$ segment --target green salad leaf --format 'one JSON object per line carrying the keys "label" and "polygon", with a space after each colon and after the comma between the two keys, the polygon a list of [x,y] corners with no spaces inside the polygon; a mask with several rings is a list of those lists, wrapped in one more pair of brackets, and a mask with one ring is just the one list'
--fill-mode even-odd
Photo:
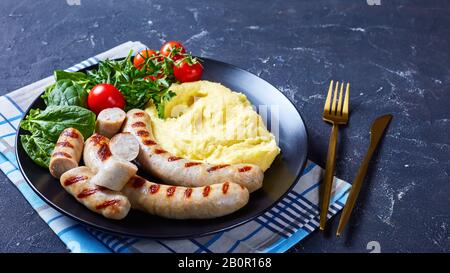
{"label": "green salad leaf", "polygon": [[[99,63],[98,69],[88,71],[87,74],[90,78],[93,84],[107,83],[112,84],[122,93],[126,101],[125,111],[136,108],[144,108],[150,98],[158,109],[164,109],[165,102],[176,94],[170,91],[170,97],[168,97],[170,84],[175,81],[173,74],[171,61],[166,58],[163,62],[148,58],[142,69],[138,69],[134,66],[131,58],[132,50],[129,54],[124,60],[105,60]],[[148,80],[149,75],[155,76],[161,73],[161,78],[155,80]],[[164,110],[157,112],[161,118],[164,118]]]}
{"label": "green salad leaf", "polygon": [[47,105],[66,105],[70,106],[71,105],[80,106],[86,108],[87,106],[87,98],[88,94],[85,89],[81,86],[72,81],[67,79],[63,79],[56,82],[55,86],[45,94],[44,100]]}
{"label": "green salad leaf", "polygon": [[55,143],[59,137],[60,133],[65,129],[71,127],[80,131],[85,138],[88,138],[93,132],[95,128],[95,114],[89,110],[85,108],[77,106],[49,106],[44,110],[34,109],[30,111],[30,114],[22,121],[21,126],[24,129],[29,131],[33,134],[35,132],[40,132],[41,135],[47,139]]}
{"label": "green salad leaf", "polygon": [[53,151],[55,144],[51,141],[37,134],[35,135],[21,135],[20,138],[23,147],[25,151],[32,160],[37,164],[42,167],[48,168],[49,166],[51,155]]}
{"label": "green salad leaf", "polygon": [[56,86],[56,83],[53,84],[46,87],[44,92],[41,96],[41,97],[44,101],[47,106],[48,104],[48,98],[53,91]]}
{"label": "green salad leaf", "polygon": [[64,80],[71,80],[77,82],[82,82],[87,80],[88,81],[89,79],[85,73],[81,72],[67,72],[63,70],[55,70],[54,73],[54,77],[55,81]]}
{"label": "green salad leaf", "polygon": [[167,89],[164,93],[160,94],[153,94],[152,97],[152,101],[154,102],[156,101],[160,103],[155,104],[157,111],[159,117],[164,117],[165,115],[165,103],[171,100],[171,98],[175,96],[177,94],[176,93],[172,91]]}
{"label": "green salad leaf", "polygon": [[20,124],[21,128],[31,133],[20,136],[21,144],[28,155],[37,165],[44,167],[48,167],[54,146],[60,135],[63,130],[70,127],[75,128],[81,132],[85,139],[92,135],[95,128],[95,114],[89,110],[80,106],[70,105],[55,106],[51,105],[44,110],[36,109],[31,109],[29,114]]}
{"label": "green salad leaf", "polygon": [[54,73],[54,78],[56,82],[60,81],[61,80],[69,80],[73,82],[75,84],[81,86],[87,93],[94,85],[91,78],[86,74],[82,72],[67,72],[63,70],[55,70]]}
{"label": "green salad leaf", "polygon": [[45,88],[45,93],[41,96],[44,100],[47,105],[75,105],[79,106],[86,107],[86,101],[88,92],[93,86],[92,80],[88,76],[88,75],[82,72],[68,72],[61,70],[55,70],[54,75],[55,83]]}

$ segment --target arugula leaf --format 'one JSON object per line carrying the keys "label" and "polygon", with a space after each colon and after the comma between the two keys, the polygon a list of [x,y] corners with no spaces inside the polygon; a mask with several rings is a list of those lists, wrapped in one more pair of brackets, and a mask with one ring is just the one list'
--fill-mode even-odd
{"label": "arugula leaf", "polygon": [[75,128],[81,132],[85,139],[92,135],[95,127],[95,114],[89,110],[78,106],[49,106],[43,111],[36,109],[32,109],[26,119],[21,122],[21,127],[24,129],[29,131],[33,134],[39,131],[41,136],[55,143],[63,130],[70,127]]}
{"label": "arugula leaf", "polygon": [[[131,58],[132,50],[125,59],[117,61],[111,60],[105,60],[101,62],[96,70],[87,71],[87,75],[91,78],[93,84],[107,83],[115,85],[123,95],[126,101],[125,111],[136,108],[144,108],[150,98],[157,108],[160,117],[164,119],[164,105],[168,100],[176,94],[172,92],[168,96],[168,89],[171,83],[175,81],[173,74],[171,60],[166,58],[160,61],[156,58],[147,58],[145,63],[142,69],[138,69],[134,66]],[[149,75],[156,76],[161,73],[161,78],[155,81],[147,79]]]}
{"label": "arugula leaf", "polygon": [[168,89],[164,91],[164,93],[152,96],[152,101],[154,102],[156,101],[160,103],[155,104],[157,111],[159,117],[165,117],[165,106],[166,102],[170,101],[176,94],[176,93]]}
{"label": "arugula leaf", "polygon": [[80,106],[86,108],[87,106],[87,98],[88,94],[83,87],[70,80],[66,79],[57,81],[55,86],[49,91],[43,99],[47,105],[73,105]]}
{"label": "arugula leaf", "polygon": [[37,134],[33,135],[21,135],[20,138],[23,147],[25,151],[32,160],[37,164],[42,167],[48,168],[49,166],[51,155],[53,151],[54,147],[54,143],[42,137]]}

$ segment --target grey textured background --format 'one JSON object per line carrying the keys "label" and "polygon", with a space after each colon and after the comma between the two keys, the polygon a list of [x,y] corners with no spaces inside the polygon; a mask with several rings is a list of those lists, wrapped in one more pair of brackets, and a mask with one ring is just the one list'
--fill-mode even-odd
{"label": "grey textured background", "polygon": [[[351,81],[351,117],[349,126],[341,130],[337,171],[339,177],[351,181],[366,150],[370,123],[377,115],[393,112],[394,119],[371,167],[348,231],[343,238],[336,239],[332,234],[316,232],[290,250],[294,252],[370,252],[366,248],[370,241],[379,241],[382,252],[450,252],[450,156],[449,63],[450,5],[448,1],[381,1],[381,6],[369,6],[365,0],[265,1],[94,1],[80,0],[81,5],[70,5],[64,0],[39,1],[27,0],[1,0],[0,7],[0,93],[4,94],[49,75],[57,68],[64,68],[128,40],[139,40],[157,50],[164,40],[181,40],[194,54],[217,59],[242,67],[269,81],[296,103],[307,124],[310,136],[310,158],[323,166],[330,129],[321,119],[324,96],[330,79]],[[0,174],[0,252],[56,252],[67,251],[62,243],[38,216],[5,176]],[[332,225],[333,232],[338,225],[335,220]]]}

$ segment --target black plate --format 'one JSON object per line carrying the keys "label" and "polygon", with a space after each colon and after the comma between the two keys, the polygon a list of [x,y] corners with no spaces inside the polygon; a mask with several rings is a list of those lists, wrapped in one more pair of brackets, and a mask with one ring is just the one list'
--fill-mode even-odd
{"label": "black plate", "polygon": [[[28,157],[17,138],[16,153],[20,168],[29,185],[50,205],[64,214],[92,227],[119,234],[133,236],[151,238],[184,238],[202,236],[221,231],[240,225],[255,218],[270,208],[290,190],[300,176],[306,162],[307,152],[307,134],[304,122],[296,108],[282,93],[269,83],[253,74],[229,64],[209,59],[203,58],[204,72],[203,79],[218,82],[231,89],[245,94],[253,105],[271,105],[279,108],[279,144],[281,152],[272,165],[265,173],[264,184],[263,188],[251,194],[249,203],[242,209],[230,215],[210,220],[172,220],[146,214],[138,211],[132,210],[124,220],[110,220],[89,210],[79,203],[60,186],[59,181],[51,176],[47,170],[33,163]],[[38,97],[29,108],[46,108],[43,100]],[[277,117],[272,115],[274,107],[268,107],[268,129]],[[20,129],[17,134],[23,134],[24,130]],[[93,66],[83,70],[93,69],[97,66]]]}

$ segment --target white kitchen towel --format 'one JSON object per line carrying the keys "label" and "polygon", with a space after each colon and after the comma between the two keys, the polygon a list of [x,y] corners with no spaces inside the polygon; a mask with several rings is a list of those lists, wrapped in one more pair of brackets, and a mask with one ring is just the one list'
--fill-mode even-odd
{"label": "white kitchen towel", "polygon": [[[318,227],[319,211],[318,205],[319,189],[323,171],[321,167],[309,160],[301,177],[291,191],[270,210],[250,222],[227,231],[203,237],[178,240],[150,240],[113,235],[84,226],[52,208],[41,199],[37,195],[26,182],[18,167],[15,155],[15,137],[19,123],[29,105],[43,92],[44,88],[53,82],[53,77],[49,77],[0,97],[0,168],[16,186],[41,217],[72,252],[181,252],[185,253],[198,252],[284,252],[312,232]],[[76,71],[95,64],[107,58],[111,59],[125,57],[132,50],[136,52],[146,47],[143,43],[130,41],[97,55],[71,67],[66,71]],[[328,217],[332,216],[342,209],[348,195],[350,184],[335,177]]]}

